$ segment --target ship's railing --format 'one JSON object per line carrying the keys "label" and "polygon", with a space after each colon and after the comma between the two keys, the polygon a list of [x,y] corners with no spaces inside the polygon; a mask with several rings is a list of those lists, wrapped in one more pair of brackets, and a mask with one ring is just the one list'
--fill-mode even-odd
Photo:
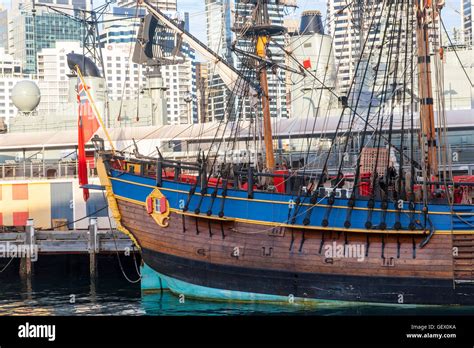
{"label": "ship's railing", "polygon": [[[7,160],[0,164],[0,180],[18,180],[41,179],[72,178],[77,178],[77,161],[75,160],[58,161],[44,160],[35,160],[23,161]],[[89,177],[93,177],[97,175],[96,170],[90,167],[88,162],[88,169]]]}
{"label": "ship's railing", "polygon": [[[7,160],[0,163],[0,180],[41,179],[68,178],[77,178],[77,161],[68,159],[64,160],[50,160],[32,159],[27,161],[19,160]],[[285,163],[287,167],[296,169],[299,165],[304,167],[306,175],[312,171],[320,172],[322,166],[327,155],[327,151],[310,151],[309,154],[305,151],[297,152],[280,152],[276,157],[279,164]],[[449,156],[453,170],[460,168],[468,168],[466,174],[474,174],[474,145],[470,144],[460,144],[451,146],[449,152]],[[349,173],[355,167],[359,153],[355,151],[348,151],[347,154],[343,154],[339,151],[333,151],[330,155],[328,162],[329,173],[336,172],[341,160],[344,160],[342,170]],[[97,175],[96,170],[88,163],[88,167],[89,176],[93,177]],[[405,167],[408,163],[407,158],[410,158],[410,150],[405,148]],[[240,162],[245,163],[253,162],[243,157]],[[415,158],[419,158],[421,154],[419,151],[415,151]],[[190,169],[195,170],[195,168],[188,168],[184,167],[179,169],[184,170]],[[187,166],[183,161],[181,165]],[[165,161],[172,161],[170,158]]]}

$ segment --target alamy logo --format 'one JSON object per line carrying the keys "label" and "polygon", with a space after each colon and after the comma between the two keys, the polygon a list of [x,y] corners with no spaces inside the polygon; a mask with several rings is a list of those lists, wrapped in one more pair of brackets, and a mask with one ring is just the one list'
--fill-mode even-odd
{"label": "alamy logo", "polygon": [[0,258],[18,258],[29,257],[33,262],[37,261],[38,257],[38,247],[35,245],[31,246],[22,244],[15,244],[8,242],[0,244]]}
{"label": "alamy logo", "polygon": [[20,325],[18,329],[18,338],[46,338],[50,341],[55,341],[55,325],[39,325],[29,324],[27,321],[24,325]]}
{"label": "alamy logo", "polygon": [[333,259],[336,258],[356,258],[360,262],[364,261],[365,257],[365,244],[339,244],[334,241],[332,244],[325,245],[325,257]]}

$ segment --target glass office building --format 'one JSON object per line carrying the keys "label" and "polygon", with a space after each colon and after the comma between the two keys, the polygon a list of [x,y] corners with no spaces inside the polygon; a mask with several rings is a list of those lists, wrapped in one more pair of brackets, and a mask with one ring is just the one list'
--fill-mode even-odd
{"label": "glass office building", "polygon": [[44,48],[51,48],[55,46],[56,41],[83,41],[85,33],[85,29],[80,21],[74,19],[60,14],[52,13],[42,13],[34,17],[29,13],[22,13],[22,15],[16,17],[12,24],[11,30],[12,32],[10,47],[10,51],[16,59],[20,59],[23,63],[23,71],[27,74],[36,74],[36,62],[37,52]]}

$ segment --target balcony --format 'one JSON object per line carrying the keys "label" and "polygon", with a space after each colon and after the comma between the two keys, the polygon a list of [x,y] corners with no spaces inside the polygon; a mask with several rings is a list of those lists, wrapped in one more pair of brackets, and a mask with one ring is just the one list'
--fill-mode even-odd
{"label": "balcony", "polygon": [[[34,160],[24,161],[7,160],[3,163],[0,163],[0,180],[19,180],[69,178],[77,178],[77,160],[63,160],[59,161],[51,160]],[[91,168],[88,161],[88,171],[89,177],[95,177],[97,174],[95,169]]]}

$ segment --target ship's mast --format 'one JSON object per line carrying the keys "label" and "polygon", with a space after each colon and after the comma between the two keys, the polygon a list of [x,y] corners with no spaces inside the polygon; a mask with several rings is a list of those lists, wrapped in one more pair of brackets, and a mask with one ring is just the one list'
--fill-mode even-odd
{"label": "ship's mast", "polygon": [[266,168],[271,171],[275,169],[275,164],[272,133],[270,107],[270,100],[268,84],[267,69],[267,64],[263,62],[267,61],[267,47],[272,35],[281,35],[281,27],[272,25],[269,18],[268,9],[268,4],[270,0],[257,0],[253,18],[255,25],[254,30],[256,41],[256,53],[258,57],[262,58],[262,64],[259,64],[259,69],[258,73],[260,85],[262,93],[262,105],[263,117],[264,137],[266,160]]}
{"label": "ship's mast", "polygon": [[420,129],[421,135],[424,167],[427,175],[438,176],[438,171],[437,149],[436,138],[436,130],[434,120],[434,114],[432,85],[430,60],[429,27],[432,22],[434,22],[445,1],[433,0],[416,0],[416,4],[415,8],[417,19],[417,28],[416,32],[418,53],[418,79],[420,107],[420,120],[421,124]]}
{"label": "ship's mast", "polygon": [[[263,121],[264,138],[265,144],[265,154],[267,169],[272,170],[275,168],[275,159],[273,149],[272,125],[270,111],[270,99],[268,87],[267,67],[265,65],[260,67],[259,76],[260,82],[260,86],[262,89],[262,99]],[[268,0],[261,0],[257,2],[256,23],[258,26],[265,25],[269,25],[270,21],[268,17]],[[256,52],[259,57],[263,59],[267,59],[267,45],[270,37],[262,30],[257,37],[257,43]]]}

